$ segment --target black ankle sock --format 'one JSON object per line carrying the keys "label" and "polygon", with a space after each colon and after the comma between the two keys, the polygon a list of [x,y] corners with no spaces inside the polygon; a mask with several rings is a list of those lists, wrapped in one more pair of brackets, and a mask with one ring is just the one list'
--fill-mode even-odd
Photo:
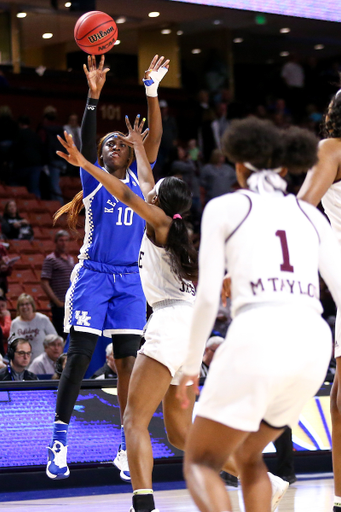
{"label": "black ankle sock", "polygon": [[154,497],[152,493],[148,494],[139,494],[133,495],[133,505],[135,512],[152,512],[155,508]]}

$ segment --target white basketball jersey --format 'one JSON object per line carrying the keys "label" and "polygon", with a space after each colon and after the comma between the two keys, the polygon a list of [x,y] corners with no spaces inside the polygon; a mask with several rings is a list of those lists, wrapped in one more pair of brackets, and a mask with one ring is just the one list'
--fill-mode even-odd
{"label": "white basketball jersey", "polygon": [[[237,203],[241,208],[239,214],[239,223],[232,232],[230,229],[225,242],[226,263],[228,271],[232,276],[232,311],[233,315],[241,307],[258,303],[278,303],[308,305],[321,314],[322,310],[319,298],[318,257],[319,251],[319,236],[316,228],[298,200],[293,195],[283,196],[276,194],[261,195],[248,191],[234,193],[233,201],[238,210]],[[227,215],[230,208],[232,195],[226,195],[221,200],[221,216]]]}
{"label": "white basketball jersey", "polygon": [[340,244],[341,242],[341,181],[336,182],[331,185],[322,199],[322,204],[326,214],[330,221],[333,230]]}
{"label": "white basketball jersey", "polygon": [[184,300],[193,303],[195,298],[195,289],[191,281],[181,281],[172,271],[169,262],[169,256],[164,248],[157,246],[151,242],[145,233],[142,240],[138,263],[143,290],[150,307],[156,303],[168,299]]}

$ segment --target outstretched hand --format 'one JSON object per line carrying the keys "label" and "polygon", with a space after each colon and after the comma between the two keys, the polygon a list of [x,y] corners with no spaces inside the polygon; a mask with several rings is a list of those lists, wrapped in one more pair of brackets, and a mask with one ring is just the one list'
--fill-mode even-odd
{"label": "outstretched hand", "polygon": [[160,57],[156,54],[153,58],[148,68],[149,69],[145,71],[144,79],[149,79],[150,77],[150,72],[153,71],[159,71],[160,67],[165,68],[168,70],[170,61],[168,58],[164,62],[165,57],[163,56]]}
{"label": "outstretched hand", "polygon": [[104,68],[104,63],[105,59],[104,55],[101,56],[100,61],[97,68],[96,58],[95,55],[88,55],[88,65],[84,64],[83,67],[87,80],[90,92],[90,97],[97,99],[99,98],[102,89],[106,80],[106,76],[109,69],[108,67]]}
{"label": "outstretched hand", "polygon": [[114,137],[123,141],[131,147],[138,145],[142,145],[148,136],[149,130],[148,128],[142,132],[143,127],[146,120],[144,117],[140,122],[140,115],[137,115],[135,119],[134,126],[132,127],[130,122],[128,116],[125,116],[125,120],[128,131],[128,133],[125,137],[118,134]]}
{"label": "outstretched hand", "polygon": [[78,150],[74,143],[72,135],[65,131],[64,130],[64,135],[65,141],[61,136],[57,135],[59,141],[66,150],[67,154],[61,151],[56,151],[57,155],[61,157],[69,163],[69,164],[80,167],[84,167],[86,160],[83,156]]}

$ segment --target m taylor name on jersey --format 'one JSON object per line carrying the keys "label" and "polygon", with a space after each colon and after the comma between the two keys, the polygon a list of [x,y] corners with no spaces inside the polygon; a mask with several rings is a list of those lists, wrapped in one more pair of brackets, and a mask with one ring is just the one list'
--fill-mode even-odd
{"label": "m taylor name on jersey", "polygon": [[259,295],[263,292],[282,292],[291,294],[295,294],[306,295],[313,298],[319,298],[318,290],[314,284],[310,283],[306,284],[299,281],[274,277],[272,278],[259,278],[258,280],[250,281],[250,285],[251,289],[253,295]]}

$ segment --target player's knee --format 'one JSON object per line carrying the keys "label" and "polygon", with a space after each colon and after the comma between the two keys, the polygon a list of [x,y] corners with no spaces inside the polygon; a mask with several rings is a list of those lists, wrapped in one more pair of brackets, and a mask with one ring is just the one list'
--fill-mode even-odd
{"label": "player's knee", "polygon": [[115,359],[115,362],[119,378],[122,375],[131,375],[135,361],[135,357],[131,356],[122,358],[118,359]]}
{"label": "player's knee", "polygon": [[183,450],[184,450],[185,445],[186,433],[186,429],[178,429],[174,430],[168,430],[167,432],[167,436],[170,443],[172,445],[178,449]]}
{"label": "player's knee", "polygon": [[63,369],[63,374],[72,382],[77,383],[82,380],[92,358],[88,355],[80,353],[73,353],[68,356],[67,361],[64,371]]}

